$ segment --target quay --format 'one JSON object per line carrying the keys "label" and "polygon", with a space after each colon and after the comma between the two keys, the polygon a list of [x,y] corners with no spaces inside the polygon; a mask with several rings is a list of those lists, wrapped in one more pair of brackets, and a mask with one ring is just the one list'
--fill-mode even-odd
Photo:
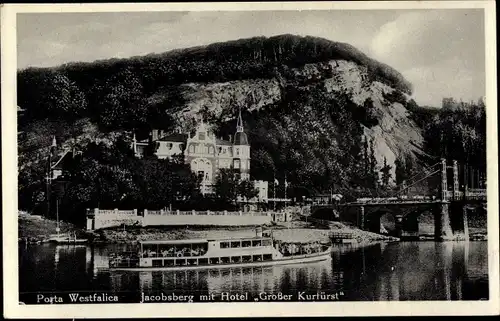
{"label": "quay", "polygon": [[94,209],[87,209],[87,222],[86,227],[87,231],[91,231],[109,227],[124,226],[139,226],[143,227],[150,226],[248,226],[260,225],[291,221],[293,214],[289,212],[265,211],[193,211],[145,210],[139,213],[137,209],[131,210],[105,210],[96,208]]}

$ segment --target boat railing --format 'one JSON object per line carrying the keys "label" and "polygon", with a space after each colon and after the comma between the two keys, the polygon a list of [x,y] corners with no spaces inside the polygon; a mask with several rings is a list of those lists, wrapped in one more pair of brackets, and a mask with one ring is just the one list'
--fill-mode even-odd
{"label": "boat railing", "polygon": [[278,242],[277,247],[278,251],[284,256],[288,256],[307,255],[311,254],[320,253],[326,251],[329,247],[328,245],[317,242],[302,243],[286,242]]}
{"label": "boat railing", "polygon": [[186,249],[179,249],[171,248],[160,251],[146,250],[141,253],[141,257],[146,258],[165,258],[186,257],[199,257],[205,255],[208,250],[204,248]]}

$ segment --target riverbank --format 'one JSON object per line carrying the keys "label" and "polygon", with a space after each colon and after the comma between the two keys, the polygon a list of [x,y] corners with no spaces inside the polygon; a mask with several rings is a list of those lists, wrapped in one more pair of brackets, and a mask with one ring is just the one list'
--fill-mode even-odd
{"label": "riverbank", "polygon": [[[180,228],[168,227],[140,227],[114,228],[104,229],[96,232],[96,242],[113,243],[133,243],[138,241],[153,240],[171,240],[194,239],[210,239],[233,238],[250,237],[255,236],[255,227],[196,227],[191,227]],[[330,228],[319,227],[311,223],[297,221],[276,225],[265,226],[263,229],[272,230],[274,238],[283,241],[307,242],[311,241],[330,242],[329,234],[333,231],[351,233],[354,239],[359,243],[365,243],[385,241],[398,241],[397,238],[364,231],[339,223],[333,223]]]}
{"label": "riverbank", "polygon": [[[51,235],[56,234],[57,225],[57,221],[39,216],[35,215],[31,215],[23,212],[18,212],[18,237],[20,241],[25,241],[29,243],[42,243],[47,242]],[[70,223],[63,222],[59,221],[60,234],[69,234],[73,235],[76,233],[77,238],[87,238],[87,232]]]}

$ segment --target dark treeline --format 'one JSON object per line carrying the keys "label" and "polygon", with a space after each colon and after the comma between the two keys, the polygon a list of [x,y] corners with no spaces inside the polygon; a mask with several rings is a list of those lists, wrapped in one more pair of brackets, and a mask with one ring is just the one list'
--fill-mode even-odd
{"label": "dark treeline", "polygon": [[476,102],[457,102],[453,100],[448,102],[424,128],[425,149],[428,154],[435,156],[435,158],[445,158],[449,161],[456,160],[461,164],[467,164],[474,167],[478,170],[485,172],[486,166],[486,107],[483,100],[481,98]]}

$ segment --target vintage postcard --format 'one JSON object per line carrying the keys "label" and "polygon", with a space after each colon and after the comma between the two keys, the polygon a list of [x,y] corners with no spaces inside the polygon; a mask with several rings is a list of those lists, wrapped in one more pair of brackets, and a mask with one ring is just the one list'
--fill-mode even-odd
{"label": "vintage postcard", "polygon": [[3,230],[5,316],[9,318],[74,318],[266,316],[349,316],[499,314],[496,47],[496,22],[494,1],[346,2],[9,5],[1,6]]}

